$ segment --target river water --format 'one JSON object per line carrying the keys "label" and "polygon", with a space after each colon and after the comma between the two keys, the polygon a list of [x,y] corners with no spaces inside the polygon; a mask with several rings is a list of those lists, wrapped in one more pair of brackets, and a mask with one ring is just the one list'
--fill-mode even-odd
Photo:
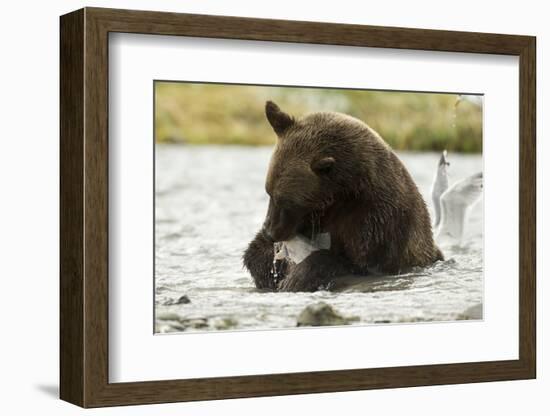
{"label": "river water", "polygon": [[[263,222],[268,200],[264,190],[264,181],[271,148],[264,147],[158,145],[156,150],[155,233],[155,296],[156,332],[263,329],[296,327],[297,315],[307,306],[321,301],[330,305],[342,315],[355,318],[352,325],[433,321],[445,321],[480,318],[464,311],[479,308],[483,298],[483,269],[482,200],[473,207],[467,224],[464,242],[461,248],[443,250],[447,259],[429,268],[398,276],[381,276],[353,279],[337,291],[309,293],[267,293],[256,290],[251,278],[242,266],[241,258],[244,250]],[[439,156],[435,153],[399,153],[432,211],[429,193]],[[450,183],[482,170],[481,155],[450,154]]]}

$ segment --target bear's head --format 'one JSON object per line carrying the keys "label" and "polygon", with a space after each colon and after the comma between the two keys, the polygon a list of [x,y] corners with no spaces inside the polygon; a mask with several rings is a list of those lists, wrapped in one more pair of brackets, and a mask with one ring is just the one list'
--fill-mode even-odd
{"label": "bear's head", "polygon": [[313,113],[298,120],[283,111],[273,101],[267,101],[265,109],[267,118],[277,136],[277,143],[271,158],[266,181],[266,191],[270,197],[268,211],[263,228],[264,235],[272,241],[284,241],[290,239],[304,227],[311,223],[311,218],[317,217],[333,205],[336,199],[347,192],[358,189],[357,172],[360,167],[359,158],[354,152],[358,149],[364,150],[364,146],[358,146],[358,141],[364,141],[365,124],[351,117],[337,113]]}

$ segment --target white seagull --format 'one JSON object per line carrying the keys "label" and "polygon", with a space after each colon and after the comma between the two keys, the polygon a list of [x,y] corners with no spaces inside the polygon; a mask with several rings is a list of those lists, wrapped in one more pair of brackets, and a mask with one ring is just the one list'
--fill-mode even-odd
{"label": "white seagull", "polygon": [[439,161],[432,188],[432,199],[434,206],[435,217],[434,220],[434,229],[436,242],[441,246],[461,246],[465,226],[470,209],[480,198],[482,194],[483,184],[483,176],[482,172],[477,173],[456,182],[449,187],[448,173],[447,171],[449,164],[446,157],[447,153],[444,151]]}

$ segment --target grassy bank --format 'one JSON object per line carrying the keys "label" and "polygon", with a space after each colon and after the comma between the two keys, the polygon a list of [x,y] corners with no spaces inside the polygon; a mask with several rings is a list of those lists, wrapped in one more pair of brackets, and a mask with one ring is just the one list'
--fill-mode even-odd
{"label": "grassy bank", "polygon": [[482,113],[480,107],[464,100],[456,107],[457,95],[450,94],[413,93],[301,88],[242,86],[207,84],[194,84],[157,82],[155,90],[155,133],[157,142],[178,142],[192,144],[272,145],[276,139],[264,116],[264,104],[267,99],[275,100],[282,109],[296,116],[316,111],[340,111],[359,118],[378,131],[391,146],[398,150],[436,151],[445,149],[456,152],[482,152]]}

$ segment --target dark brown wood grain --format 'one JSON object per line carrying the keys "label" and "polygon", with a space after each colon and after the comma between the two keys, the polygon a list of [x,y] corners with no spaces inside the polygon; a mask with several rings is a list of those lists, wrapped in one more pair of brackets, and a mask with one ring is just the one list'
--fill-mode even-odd
{"label": "dark brown wood grain", "polygon": [[83,184],[84,162],[83,154],[84,120],[83,108],[84,98],[84,11],[80,10],[61,19],[60,26],[60,155],[60,339],[60,397],[75,404],[84,405],[83,379],[85,372],[83,356],[84,338],[84,317],[83,313],[84,295],[84,280],[83,265],[84,247],[83,208],[84,188]]}
{"label": "dark brown wood grain", "polygon": [[[61,116],[61,167],[60,320],[61,398],[77,405],[88,407],[343,391],[535,378],[536,371],[535,294],[536,205],[535,94],[535,37],[523,36],[350,25],[138,11],[86,8],[61,17],[61,89],[60,94]],[[285,42],[514,55],[520,58],[520,256],[519,285],[520,302],[519,331],[519,360],[332,371],[129,383],[109,383],[108,376],[108,109],[108,32],[117,32]]]}
{"label": "dark brown wood grain", "polygon": [[520,170],[519,193],[520,197],[519,216],[519,231],[520,237],[519,252],[519,298],[520,314],[519,319],[520,359],[529,370],[534,379],[536,375],[536,41],[534,37],[522,51],[520,55],[520,98],[519,107],[520,121],[519,136]]}

